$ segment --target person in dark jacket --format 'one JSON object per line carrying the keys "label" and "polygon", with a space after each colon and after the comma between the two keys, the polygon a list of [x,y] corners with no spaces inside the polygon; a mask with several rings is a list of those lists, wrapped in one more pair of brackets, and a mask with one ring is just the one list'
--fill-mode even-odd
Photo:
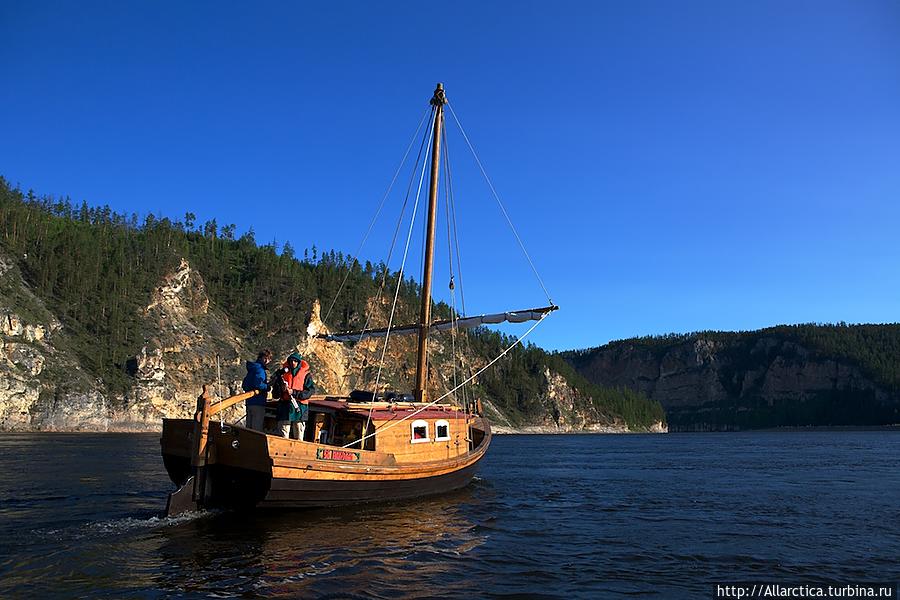
{"label": "person in dark jacket", "polygon": [[289,437],[293,439],[303,439],[308,412],[308,400],[315,392],[315,385],[310,372],[310,365],[304,360],[298,352],[293,352],[282,366],[281,372],[284,383],[284,391],[278,405],[277,412],[278,431],[282,437]]}
{"label": "person in dark jacket", "polygon": [[260,392],[246,400],[246,428],[263,431],[266,401],[269,388],[266,368],[271,361],[273,355],[270,350],[264,350],[259,353],[256,362],[246,362],[247,373],[241,385],[244,391],[255,391]]}

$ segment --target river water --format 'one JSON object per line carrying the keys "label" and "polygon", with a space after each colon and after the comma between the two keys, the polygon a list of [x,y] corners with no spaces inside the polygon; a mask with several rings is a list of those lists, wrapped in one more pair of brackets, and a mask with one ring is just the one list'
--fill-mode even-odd
{"label": "river water", "polygon": [[900,438],[898,431],[667,434],[663,435],[497,436],[476,480],[467,489],[442,497],[348,509],[263,513],[204,512],[166,520],[159,515],[172,488],[160,461],[158,436],[127,434],[1,434],[0,439],[0,598],[136,597],[298,598],[588,598],[607,597],[712,598],[715,583],[739,580],[782,583],[900,581]]}

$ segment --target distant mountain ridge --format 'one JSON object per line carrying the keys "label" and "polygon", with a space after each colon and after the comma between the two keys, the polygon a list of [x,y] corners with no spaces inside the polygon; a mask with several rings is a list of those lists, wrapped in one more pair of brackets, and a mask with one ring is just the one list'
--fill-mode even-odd
{"label": "distant mountain ridge", "polygon": [[631,389],[663,404],[671,430],[725,430],[817,426],[879,426],[900,424],[900,324],[872,325],[803,325],[773,327],[751,332],[704,332],[623,340],[584,350],[565,352],[560,355],[590,381],[599,385]]}
{"label": "distant mountain ridge", "polygon": [[[213,389],[222,396],[238,392],[246,361],[265,346],[283,357],[296,348],[310,358],[319,388],[329,393],[348,393],[352,384],[363,387],[374,380],[376,341],[353,347],[314,338],[309,331],[323,329],[320,300],[330,309],[329,324],[339,331],[360,328],[370,313],[372,327],[387,325],[387,307],[379,289],[401,287],[396,322],[415,321],[419,287],[381,264],[361,263],[335,253],[309,250],[299,259],[288,243],[278,253],[273,245],[258,245],[251,229],[238,237],[234,225],[219,226],[214,219],[198,226],[190,212],[180,222],[148,215],[143,221],[99,207],[23,192],[0,179],[0,430],[151,430],[159,428],[162,418],[192,415],[201,384],[217,382],[217,360],[222,382]],[[479,378],[473,388],[493,422],[501,429],[555,432],[666,430],[662,406],[631,390],[607,388],[588,382],[559,357],[530,345],[517,347]],[[397,338],[381,381],[398,390],[410,390],[414,376],[413,344]],[[437,334],[432,342],[428,384],[432,396],[452,388],[453,370],[446,334]],[[471,331],[469,367],[477,370],[515,339],[483,329]],[[432,313],[439,318],[449,316],[449,307],[437,302]],[[345,289],[333,306],[329,304],[346,276]]]}

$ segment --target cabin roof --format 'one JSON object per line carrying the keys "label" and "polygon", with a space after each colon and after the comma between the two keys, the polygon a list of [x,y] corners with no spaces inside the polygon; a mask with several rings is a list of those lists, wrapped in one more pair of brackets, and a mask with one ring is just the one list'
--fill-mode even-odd
{"label": "cabin roof", "polygon": [[378,402],[374,403],[364,402],[350,402],[347,398],[327,396],[329,397],[314,397],[309,400],[310,409],[326,412],[335,412],[342,411],[368,416],[371,411],[371,420],[380,421],[388,421],[409,416],[412,412],[419,411],[414,417],[424,419],[448,419],[459,418],[465,414],[455,406],[451,405],[439,404],[428,406],[427,404],[407,402],[401,403],[394,403]]}
{"label": "cabin roof", "polygon": [[345,410],[347,407],[346,402],[342,402],[336,399],[329,398],[325,399],[317,399],[310,399],[309,404],[310,407],[321,408],[335,410]]}
{"label": "cabin roof", "polygon": [[[427,409],[415,415],[415,419],[445,419],[449,420],[457,418],[465,418],[464,414],[460,411],[448,411]],[[392,411],[384,410],[376,410],[372,412],[372,421],[389,421],[408,416],[415,411],[409,409]]]}

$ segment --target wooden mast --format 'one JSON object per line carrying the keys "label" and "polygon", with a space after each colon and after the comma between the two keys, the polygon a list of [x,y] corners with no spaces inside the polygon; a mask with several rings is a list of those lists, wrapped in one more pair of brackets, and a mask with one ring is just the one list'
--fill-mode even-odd
{"label": "wooden mast", "polygon": [[422,300],[419,324],[415,397],[416,402],[426,402],[427,362],[427,341],[429,325],[431,321],[431,296],[433,269],[433,258],[440,157],[440,141],[443,122],[443,106],[446,100],[442,84],[438,83],[430,103],[434,108],[434,123],[433,130],[431,174],[425,248],[424,267],[422,282]]}

